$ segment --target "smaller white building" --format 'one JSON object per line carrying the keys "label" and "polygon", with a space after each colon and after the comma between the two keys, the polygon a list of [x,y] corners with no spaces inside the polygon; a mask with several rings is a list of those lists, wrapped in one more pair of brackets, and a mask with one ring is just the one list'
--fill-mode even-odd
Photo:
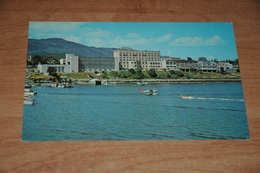
{"label": "smaller white building", "polygon": [[168,71],[173,70],[177,70],[177,64],[176,60],[180,60],[179,59],[171,58],[165,58],[167,59],[163,59],[162,62],[162,68],[168,70]]}
{"label": "smaller white building", "polygon": [[198,61],[197,65],[198,63],[198,68],[203,71],[208,72],[217,72],[217,63],[213,61]]}
{"label": "smaller white building", "polygon": [[148,70],[153,69],[158,70],[158,71],[162,70],[162,61],[148,61],[147,64],[147,68]]}
{"label": "smaller white building", "polygon": [[60,64],[38,64],[38,68],[39,72],[46,74],[48,74],[48,68],[50,67],[54,67],[56,71],[56,72],[65,73],[78,73],[79,71],[79,57],[74,55],[75,54],[66,54],[66,59],[62,59],[60,60]]}
{"label": "smaller white building", "polygon": [[218,62],[217,66],[219,71],[223,71],[221,70],[225,71],[229,72],[229,71],[233,72],[233,65],[228,62],[227,62],[222,61]]}

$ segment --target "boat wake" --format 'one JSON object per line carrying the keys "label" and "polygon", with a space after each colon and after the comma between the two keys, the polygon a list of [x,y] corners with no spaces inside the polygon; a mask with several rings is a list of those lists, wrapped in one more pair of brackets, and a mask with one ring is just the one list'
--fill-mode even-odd
{"label": "boat wake", "polygon": [[206,100],[219,100],[234,101],[244,101],[244,99],[235,99],[221,98],[207,98],[195,97],[182,95],[180,97],[183,99],[191,99]]}

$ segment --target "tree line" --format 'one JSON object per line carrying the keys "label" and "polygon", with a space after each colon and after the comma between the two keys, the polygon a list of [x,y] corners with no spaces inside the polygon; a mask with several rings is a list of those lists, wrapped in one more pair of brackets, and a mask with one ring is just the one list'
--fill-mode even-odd
{"label": "tree line", "polygon": [[181,71],[176,70],[164,71],[160,72],[155,70],[156,69],[151,69],[147,71],[143,71],[140,69],[135,70],[133,69],[129,69],[125,71],[115,71],[107,72],[103,71],[101,75],[104,79],[122,78],[129,79],[175,79],[179,78],[184,77],[187,75]]}

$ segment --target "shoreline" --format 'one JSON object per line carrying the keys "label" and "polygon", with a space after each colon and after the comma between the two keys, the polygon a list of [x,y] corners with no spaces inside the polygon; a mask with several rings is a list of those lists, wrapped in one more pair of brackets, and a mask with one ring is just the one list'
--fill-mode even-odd
{"label": "shoreline", "polygon": [[[109,85],[128,84],[145,85],[150,84],[187,84],[198,83],[196,84],[203,83],[234,83],[241,82],[241,79],[100,79],[98,84],[95,82],[84,81],[77,83],[71,84],[74,85]],[[30,83],[30,85],[35,86],[40,86],[51,87],[52,83],[47,82],[44,82],[40,83]]]}
{"label": "shoreline", "polygon": [[180,83],[228,83],[241,82],[241,79],[101,79],[102,83],[110,83],[125,84],[138,83],[143,84],[147,83],[147,84],[170,83],[175,83],[173,84]]}

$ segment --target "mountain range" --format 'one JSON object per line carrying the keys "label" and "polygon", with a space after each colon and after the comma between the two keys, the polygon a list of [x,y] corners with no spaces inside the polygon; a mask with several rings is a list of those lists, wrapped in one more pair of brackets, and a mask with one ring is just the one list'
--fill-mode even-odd
{"label": "mountain range", "polygon": [[[113,57],[113,52],[114,50],[118,50],[120,48],[106,48],[100,47],[88,46],[73,42],[60,38],[48,38],[46,39],[28,39],[28,55],[40,55],[46,58],[46,57],[51,56],[55,57],[59,59],[60,58],[66,54],[74,54],[83,57]],[[161,56],[161,58],[169,58],[169,56]]]}
{"label": "mountain range", "polygon": [[88,57],[113,57],[113,52],[114,50],[118,50],[118,48],[104,48],[100,47],[100,48],[95,47],[91,47],[77,43],[65,40],[66,39],[58,38],[49,38],[45,39],[28,39],[28,55],[36,55],[57,54],[64,54],[71,53],[75,54],[79,56]]}

